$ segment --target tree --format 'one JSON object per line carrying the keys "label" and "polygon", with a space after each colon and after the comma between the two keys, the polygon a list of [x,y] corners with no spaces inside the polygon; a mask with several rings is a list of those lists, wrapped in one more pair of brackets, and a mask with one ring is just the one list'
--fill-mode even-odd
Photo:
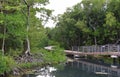
{"label": "tree", "polygon": [[[115,34],[116,37],[114,39],[115,41],[120,39],[120,5],[119,7],[120,1],[118,0],[113,1],[115,0],[108,0],[108,4],[107,9],[108,7],[107,12],[107,16],[111,14],[112,15],[112,19],[107,19],[109,20],[115,19],[115,23],[114,20],[111,22],[113,24],[111,26],[115,28],[111,29],[115,31],[113,32],[117,34]],[[110,26],[110,25],[109,24],[109,26]]]}
{"label": "tree", "polygon": [[[29,36],[28,35],[31,22],[30,23],[30,19],[31,7],[33,10],[33,7],[35,4],[36,3],[39,5],[43,4],[44,6],[47,2],[48,4],[48,0],[33,0],[35,1],[31,0],[22,0],[22,4],[23,2],[26,6],[27,12],[27,16],[26,14],[23,10],[23,13],[26,15],[27,19],[27,29],[26,27],[27,34],[25,42],[25,46],[24,50],[26,51],[23,51],[27,54],[30,54],[30,43]],[[35,12],[35,11],[34,10],[34,12]]]}
{"label": "tree", "polygon": [[[8,40],[8,37],[10,39],[9,35],[10,37],[12,31],[13,34],[16,34],[12,36],[15,36],[20,33],[17,32],[20,30],[17,30],[22,28],[24,27],[20,27],[20,22],[14,22],[12,21],[16,21],[14,17],[16,17],[20,15],[19,13],[18,13],[20,9],[20,4],[19,6],[18,0],[14,2],[13,1],[15,0],[8,0],[10,1],[6,0],[1,0],[0,3],[1,3],[0,14],[1,16],[0,25],[1,33],[0,31],[1,35],[2,44],[1,42],[2,46],[1,44],[2,48],[1,46],[3,54],[4,54],[5,50],[9,50],[7,49],[9,48],[7,44],[6,44]],[[18,24],[19,25],[19,28],[17,28],[18,26],[15,25]],[[13,15],[11,14],[15,14],[15,16]],[[17,29],[12,29],[14,28],[17,27],[15,28]],[[19,21],[19,18],[18,19]]]}
{"label": "tree", "polygon": [[[60,44],[66,48],[70,48],[71,46],[78,45],[95,45],[111,43],[115,43],[116,40],[119,40],[120,36],[120,31],[119,33],[120,28],[119,19],[119,8],[120,1],[118,0],[114,1],[114,0],[83,0],[81,1],[83,2],[79,3],[71,8],[68,8],[64,14],[60,16],[56,27],[54,28],[57,30],[53,30],[56,32],[52,32],[58,37],[53,37],[57,40],[56,41],[60,42]],[[76,43],[72,44],[73,40]]]}
{"label": "tree", "polygon": [[[37,10],[38,11],[45,14],[43,15],[46,15],[46,19],[48,19],[48,17],[50,17],[52,11],[48,9],[46,9],[43,7],[40,8],[32,7],[37,4],[40,5],[46,5],[48,2],[48,0],[19,0],[1,0],[0,3],[1,3],[0,14],[1,18],[0,23],[0,39],[1,37],[0,41],[2,45],[0,45],[3,52],[5,49],[5,51],[9,51],[11,49],[19,49],[19,48],[23,49],[22,46],[23,46],[25,50],[24,53],[29,54],[30,54],[30,42],[29,38],[30,36],[30,32],[29,34],[30,27],[37,26],[38,23],[39,24],[41,25],[42,21],[43,21],[41,16],[41,20],[36,18],[35,15]],[[35,24],[32,22],[36,22],[33,20],[37,20],[37,23],[37,24]],[[24,42],[24,47],[22,43]],[[26,39],[25,37],[26,35]]]}

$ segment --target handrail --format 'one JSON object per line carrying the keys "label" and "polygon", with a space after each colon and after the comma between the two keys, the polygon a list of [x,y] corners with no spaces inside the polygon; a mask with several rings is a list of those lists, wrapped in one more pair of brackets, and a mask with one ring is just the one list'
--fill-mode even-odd
{"label": "handrail", "polygon": [[120,52],[120,45],[111,44],[108,44],[104,45],[100,45],[86,46],[72,46],[72,51],[86,52],[92,52],[90,53],[95,52]]}

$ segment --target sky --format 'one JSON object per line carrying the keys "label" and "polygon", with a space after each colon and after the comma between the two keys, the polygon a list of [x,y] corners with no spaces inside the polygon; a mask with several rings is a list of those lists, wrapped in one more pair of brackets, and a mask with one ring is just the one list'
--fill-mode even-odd
{"label": "sky", "polygon": [[[80,2],[82,1],[80,0],[49,0],[50,4],[47,5],[46,8],[54,10],[54,12],[52,14],[56,16],[59,14],[63,14],[69,6],[70,7],[71,7]],[[55,23],[54,25],[53,21],[50,20],[45,26],[46,27],[55,27]]]}

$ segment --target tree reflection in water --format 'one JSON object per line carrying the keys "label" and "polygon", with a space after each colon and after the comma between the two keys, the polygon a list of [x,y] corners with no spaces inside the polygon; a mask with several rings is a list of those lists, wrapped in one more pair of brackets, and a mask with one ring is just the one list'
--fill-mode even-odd
{"label": "tree reflection in water", "polygon": [[53,67],[49,67],[49,66],[39,69],[35,72],[34,76],[32,75],[27,76],[29,75],[23,76],[24,77],[120,77],[120,72],[119,72],[120,70],[116,68],[115,70],[115,68],[111,68],[103,65],[97,64],[92,63],[83,61],[79,61],[75,62],[71,62],[65,65],[60,65],[64,67],[63,69],[59,68],[57,68],[57,69]]}

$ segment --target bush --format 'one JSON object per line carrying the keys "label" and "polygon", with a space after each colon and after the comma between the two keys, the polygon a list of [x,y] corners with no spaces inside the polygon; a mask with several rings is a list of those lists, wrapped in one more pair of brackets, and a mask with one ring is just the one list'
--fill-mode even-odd
{"label": "bush", "polygon": [[54,47],[53,50],[49,51],[44,49],[41,49],[41,51],[43,55],[44,61],[47,63],[55,63],[64,62],[66,59],[65,52],[64,54],[64,49],[63,49],[59,47]]}
{"label": "bush", "polygon": [[16,64],[15,63],[15,62],[11,57],[5,56],[0,55],[0,74],[4,74],[6,72],[7,73],[11,71],[12,69],[13,68],[14,68]]}

